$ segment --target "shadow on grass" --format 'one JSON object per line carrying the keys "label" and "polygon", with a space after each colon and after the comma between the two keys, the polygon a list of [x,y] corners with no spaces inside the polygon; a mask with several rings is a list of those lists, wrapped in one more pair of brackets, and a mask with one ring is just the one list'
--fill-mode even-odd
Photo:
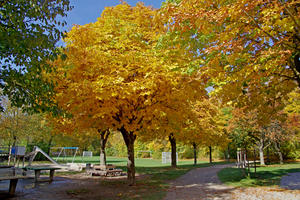
{"label": "shadow on grass", "polygon": [[246,171],[245,173],[243,169],[237,168],[226,168],[219,171],[218,176],[220,180],[224,183],[228,185],[240,187],[244,187],[267,186],[278,186],[282,177],[283,176],[288,174],[289,173],[300,172],[300,163],[295,163],[293,164],[281,165],[262,167],[257,168],[257,171],[255,175],[254,170],[255,169],[251,169],[251,171],[250,176],[246,176]]}
{"label": "shadow on grass", "polygon": [[[25,180],[27,185],[22,186],[22,199],[25,195],[30,200],[32,196],[43,195],[51,195],[53,199],[100,199],[107,200],[111,199],[120,200],[136,200],[140,199],[147,200],[159,200],[164,198],[169,188],[169,181],[177,178],[186,173],[190,170],[195,168],[212,166],[208,163],[200,163],[195,166],[191,164],[185,164],[181,163],[176,169],[169,166],[137,166],[136,169],[137,173],[142,175],[137,177],[136,186],[129,186],[125,176],[121,177],[87,177],[85,178],[81,176],[67,177],[56,177],[52,184],[43,185],[38,188],[28,188],[28,185],[32,185],[32,180]],[[126,166],[122,165],[118,166],[119,159],[118,161],[116,158],[117,168],[121,168],[126,171]],[[213,165],[226,164],[225,162],[220,162],[218,163],[213,163]],[[23,180],[18,183],[19,189],[22,184]],[[108,160],[109,163],[115,160]],[[7,184],[5,184],[6,188]]]}
{"label": "shadow on grass", "polygon": [[[201,163],[196,165],[190,164],[181,164],[174,168],[170,166],[148,166],[144,167],[138,166],[135,167],[137,173],[142,174],[151,175],[155,178],[163,180],[170,180],[175,179],[184,174],[188,171],[192,169],[197,168],[208,167],[217,165],[228,164],[228,162],[216,162],[212,164],[208,163]],[[119,166],[121,167],[117,167],[126,171],[127,170],[126,166]]]}

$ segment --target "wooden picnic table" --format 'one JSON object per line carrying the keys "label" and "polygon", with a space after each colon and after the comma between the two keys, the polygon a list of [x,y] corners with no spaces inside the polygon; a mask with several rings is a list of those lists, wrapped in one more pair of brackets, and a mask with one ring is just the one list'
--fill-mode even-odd
{"label": "wooden picnic table", "polygon": [[94,165],[93,169],[91,169],[87,172],[93,176],[94,175],[102,175],[106,176],[110,175],[112,176],[121,175],[123,171],[122,169],[116,169],[116,166],[114,165]]}
{"label": "wooden picnic table", "polygon": [[6,180],[10,180],[9,189],[9,193],[10,195],[14,195],[19,178],[20,179],[25,179],[29,177],[23,176],[6,176],[4,177],[0,177],[0,181]]}
{"label": "wooden picnic table", "polygon": [[50,172],[50,176],[49,174],[50,182],[54,181],[53,180],[53,176],[54,177],[55,170],[62,169],[58,167],[41,166],[26,166],[28,167],[24,167],[23,170],[27,171],[28,170],[34,170],[35,174],[35,182],[38,182],[38,180],[40,176],[40,173],[43,169],[44,171],[49,170]]}
{"label": "wooden picnic table", "polygon": [[95,165],[94,164],[93,169],[98,170],[111,170],[116,168],[116,166],[114,165]]}

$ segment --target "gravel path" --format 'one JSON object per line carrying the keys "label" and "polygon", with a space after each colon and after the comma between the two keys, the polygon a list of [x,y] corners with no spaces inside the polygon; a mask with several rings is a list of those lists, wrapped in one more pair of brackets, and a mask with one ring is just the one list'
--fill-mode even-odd
{"label": "gravel path", "polygon": [[216,165],[216,166],[201,168],[194,169],[190,171],[186,174],[175,180],[171,182],[171,186],[164,200],[194,200],[205,199],[209,200],[211,199],[215,200],[220,199],[221,200],[231,199],[230,191],[234,189],[233,187],[229,187],[222,184],[219,180],[217,176],[217,172],[223,168],[229,167],[233,165]]}
{"label": "gravel path", "polygon": [[290,173],[286,176],[282,177],[280,184],[281,187],[286,189],[295,190],[300,190],[300,172],[296,172],[298,173]]}
{"label": "gravel path", "polygon": [[171,182],[171,186],[164,200],[203,200],[201,199],[210,200],[277,200],[300,200],[300,192],[299,188],[300,184],[300,173],[294,173],[289,176],[283,178],[281,182],[283,187],[291,189],[297,187],[299,190],[290,190],[284,189],[277,187],[260,187],[238,188],[231,187],[223,185],[219,180],[217,176],[218,171],[224,168],[233,166],[231,165],[217,165],[211,167],[199,168],[192,170],[186,174],[175,180]]}

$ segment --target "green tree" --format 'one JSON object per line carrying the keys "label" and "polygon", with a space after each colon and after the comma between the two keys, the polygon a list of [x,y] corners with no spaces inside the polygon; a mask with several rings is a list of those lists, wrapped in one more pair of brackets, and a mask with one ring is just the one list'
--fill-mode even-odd
{"label": "green tree", "polygon": [[51,85],[43,80],[41,74],[43,69],[50,70],[47,61],[54,58],[59,54],[55,44],[61,39],[62,35],[60,28],[66,25],[66,22],[57,19],[67,16],[65,15],[71,8],[69,0],[0,0],[0,60],[1,64],[0,71],[0,86],[3,90],[3,94],[8,96],[14,106],[20,107],[26,105],[27,109],[37,111],[41,111],[49,107],[49,96],[51,93]]}
{"label": "green tree", "polygon": [[54,135],[52,133],[52,128],[46,124],[46,120],[44,116],[40,114],[36,114],[30,115],[24,112],[19,108],[13,107],[10,102],[7,98],[3,98],[2,100],[4,108],[4,112],[1,113],[0,118],[0,135],[1,145],[17,145],[32,146],[36,145],[38,146],[43,145],[45,151],[49,151],[49,149],[53,140]]}

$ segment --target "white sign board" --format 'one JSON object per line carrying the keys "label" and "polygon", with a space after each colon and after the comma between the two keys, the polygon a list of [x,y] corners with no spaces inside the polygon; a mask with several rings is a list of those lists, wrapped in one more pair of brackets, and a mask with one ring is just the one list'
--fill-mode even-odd
{"label": "white sign board", "polygon": [[91,151],[83,151],[83,157],[92,157],[93,156],[93,152]]}
{"label": "white sign board", "polygon": [[16,147],[12,147],[12,154],[15,155],[20,156],[24,156],[26,152],[26,147],[24,146],[14,146]]}
{"label": "white sign board", "polygon": [[[171,162],[171,152],[162,152],[162,164],[172,163]],[[176,151],[176,161],[178,164],[178,154]]]}

